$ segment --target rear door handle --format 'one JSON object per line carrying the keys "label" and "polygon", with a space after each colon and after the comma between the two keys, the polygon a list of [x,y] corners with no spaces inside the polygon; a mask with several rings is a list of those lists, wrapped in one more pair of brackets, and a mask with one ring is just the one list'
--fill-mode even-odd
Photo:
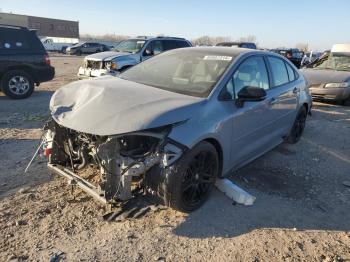
{"label": "rear door handle", "polygon": [[293,90],[294,95],[295,94],[299,92],[299,88],[295,87]]}

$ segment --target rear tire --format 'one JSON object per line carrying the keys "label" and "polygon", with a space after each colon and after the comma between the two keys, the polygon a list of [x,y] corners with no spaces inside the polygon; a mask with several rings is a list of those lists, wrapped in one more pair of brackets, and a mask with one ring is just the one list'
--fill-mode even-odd
{"label": "rear tire", "polygon": [[219,167],[219,161],[217,152],[214,146],[208,142],[204,141],[198,144],[192,149],[185,153],[179,161],[174,164],[173,171],[169,176],[169,180],[166,186],[166,196],[167,194],[166,204],[175,209],[182,212],[190,212],[198,208],[206,201],[218,175]]}
{"label": "rear tire", "polygon": [[305,126],[307,115],[307,111],[304,105],[302,107],[299,111],[296,118],[291,131],[286,141],[289,143],[293,144],[297,143],[300,139],[303,133]]}
{"label": "rear tire", "polygon": [[1,83],[2,91],[9,97],[15,99],[23,99],[28,97],[33,93],[34,89],[34,82],[32,78],[29,74],[22,70],[12,70],[7,72],[6,72],[3,77]]}

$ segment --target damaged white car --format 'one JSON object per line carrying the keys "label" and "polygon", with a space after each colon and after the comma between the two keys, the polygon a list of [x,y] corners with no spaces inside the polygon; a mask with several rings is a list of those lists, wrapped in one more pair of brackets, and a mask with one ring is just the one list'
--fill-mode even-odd
{"label": "damaged white car", "polygon": [[52,120],[45,125],[44,149],[49,168],[55,173],[65,177],[101,202],[112,204],[132,198],[135,191],[154,194],[163,199],[165,204],[183,212],[189,212],[199,207],[205,201],[213,186],[216,178],[226,176],[286,140],[293,143],[299,140],[304,128],[307,114],[311,107],[311,99],[303,77],[289,61],[272,53],[242,49],[229,49],[222,47],[213,48],[191,48],[177,49],[164,53],[139,64],[121,74],[119,78],[107,76],[96,79],[74,82],[56,91],[51,100],[50,105]]}

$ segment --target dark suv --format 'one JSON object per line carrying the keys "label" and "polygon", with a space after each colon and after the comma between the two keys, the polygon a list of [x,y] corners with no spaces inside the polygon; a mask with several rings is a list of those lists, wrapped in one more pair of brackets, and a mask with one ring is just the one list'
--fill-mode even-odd
{"label": "dark suv", "polygon": [[220,46],[233,47],[245,48],[252,49],[257,49],[257,47],[255,43],[251,42],[222,42],[217,44],[216,45],[216,46]]}
{"label": "dark suv", "polygon": [[300,68],[301,66],[301,62],[304,55],[304,53],[298,49],[296,48],[289,48],[291,49],[285,48],[280,48],[276,49],[273,49],[269,51],[276,53],[277,53],[285,57],[291,61],[297,68]]}
{"label": "dark suv", "polygon": [[50,64],[49,57],[42,44],[35,32],[23,27],[4,25],[0,25],[0,88],[6,95],[12,98],[19,99],[28,97],[34,92],[34,84],[38,85],[43,82],[53,79],[55,73],[54,69]]}

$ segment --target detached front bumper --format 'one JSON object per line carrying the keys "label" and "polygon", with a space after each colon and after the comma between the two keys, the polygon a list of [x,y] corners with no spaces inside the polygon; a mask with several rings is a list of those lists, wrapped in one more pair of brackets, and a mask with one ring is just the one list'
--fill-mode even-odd
{"label": "detached front bumper", "polygon": [[116,76],[118,75],[118,72],[116,71],[104,69],[95,69],[80,67],[77,75],[80,79],[94,77],[98,77],[107,75]]}
{"label": "detached front bumper", "polygon": [[347,88],[332,88],[314,87],[310,87],[309,89],[311,94],[314,99],[327,100],[338,101],[342,101],[348,99],[350,96],[350,88],[346,87]]}
{"label": "detached front bumper", "polygon": [[65,178],[68,179],[69,183],[72,185],[78,186],[80,188],[85,192],[104,204],[108,203],[107,199],[104,197],[104,193],[98,188],[93,185],[84,179],[80,177],[68,169],[57,165],[55,165],[48,163],[48,167],[52,172]]}

